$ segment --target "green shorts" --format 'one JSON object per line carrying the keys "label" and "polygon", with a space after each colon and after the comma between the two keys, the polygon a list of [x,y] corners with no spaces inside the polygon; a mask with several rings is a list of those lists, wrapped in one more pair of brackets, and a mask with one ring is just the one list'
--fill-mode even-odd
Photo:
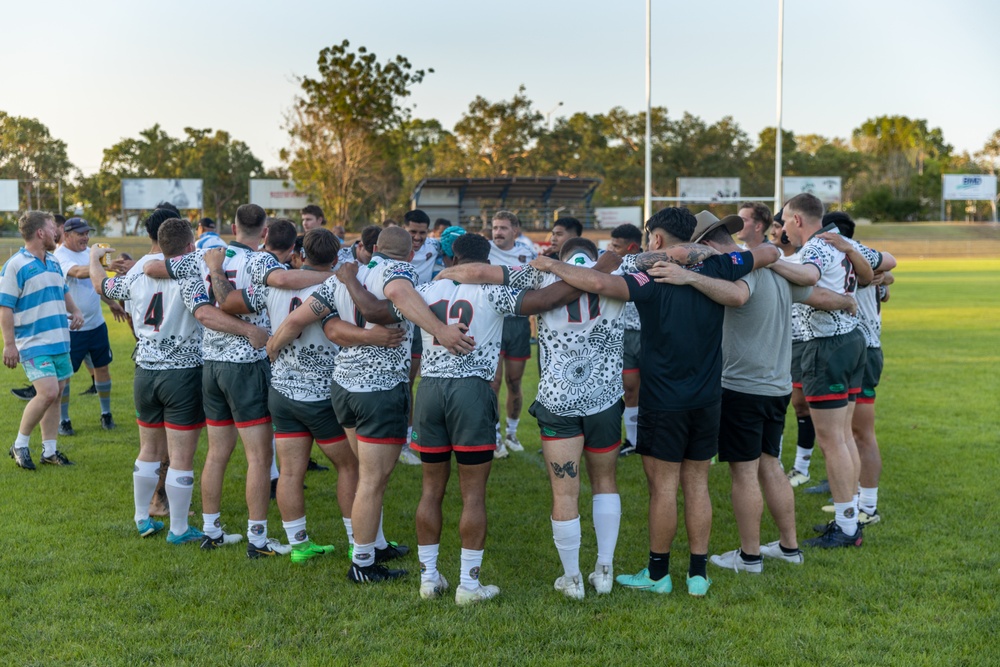
{"label": "green shorts", "polygon": [[639,373],[639,367],[641,330],[625,330],[624,335],[623,373]]}
{"label": "green shorts", "polygon": [[541,434],[542,445],[547,441],[567,439],[580,436],[584,436],[584,450],[597,453],[603,453],[618,449],[621,441],[621,422],[624,404],[622,400],[617,401],[614,405],[597,414],[585,416],[560,416],[552,413],[536,400],[529,409],[529,413],[537,419]]}
{"label": "green shorts", "polygon": [[413,335],[411,345],[411,358],[420,359],[422,356],[423,347],[422,342],[422,333],[420,328],[414,325],[413,330]]}
{"label": "green shorts", "polygon": [[500,353],[505,359],[513,361],[525,361],[531,357],[531,329],[528,317],[513,316],[504,318]]}
{"label": "green shorts", "polygon": [[878,386],[883,369],[884,360],[883,353],[881,348],[867,348],[866,353],[866,363],[862,383],[862,388],[861,392],[856,399],[858,403],[866,403],[870,404],[875,402],[876,394],[876,387]]}
{"label": "green shorts", "polygon": [[272,426],[276,439],[289,438],[312,438],[319,444],[332,444],[346,439],[345,433],[338,421],[330,401],[295,401],[285,396],[272,386],[268,395],[268,406],[272,421]]}
{"label": "green shorts", "polygon": [[344,429],[355,429],[358,441],[373,444],[402,445],[406,443],[409,415],[410,394],[408,383],[404,382],[389,390],[370,392],[349,392],[334,381],[331,385],[331,401],[339,423]]}
{"label": "green shorts", "polygon": [[72,365],[69,352],[55,355],[40,355],[28,360],[22,361],[22,367],[28,379],[32,383],[45,377],[54,377],[59,381],[66,380],[73,375]]}
{"label": "green shorts", "polygon": [[811,408],[826,409],[845,407],[850,397],[860,393],[865,365],[866,346],[864,337],[860,330],[856,329],[848,333],[831,337],[819,338],[808,341],[804,344],[802,356],[802,376],[803,392]]}
{"label": "green shorts", "polygon": [[791,347],[791,367],[790,369],[793,387],[802,388],[802,354],[805,343],[804,341],[793,341]]}
{"label": "green shorts", "polygon": [[201,366],[187,369],[153,370],[136,367],[133,388],[137,424],[147,428],[166,428],[176,430],[192,430],[204,428],[205,422],[205,415],[202,402],[202,380],[203,370]]}
{"label": "green shorts", "polygon": [[433,463],[448,461],[453,450],[458,464],[474,465],[491,461],[496,447],[496,425],[499,419],[497,399],[488,382],[480,378],[449,378],[423,377],[418,387],[413,416],[413,449],[421,453],[422,462]]}
{"label": "green shorts", "polygon": [[202,381],[204,408],[208,426],[225,426],[234,424],[241,428],[270,423],[271,419],[268,409],[268,390],[270,383],[270,365],[265,359],[252,363],[239,363],[216,361],[205,361]]}

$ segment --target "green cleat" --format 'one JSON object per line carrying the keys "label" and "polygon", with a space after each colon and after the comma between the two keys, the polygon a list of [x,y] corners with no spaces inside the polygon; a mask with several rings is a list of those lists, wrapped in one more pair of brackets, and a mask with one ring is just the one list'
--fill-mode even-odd
{"label": "green cleat", "polygon": [[707,593],[712,582],[711,579],[700,576],[691,577],[687,576],[687,584],[689,595],[696,597],[704,597]]}
{"label": "green cleat", "polygon": [[331,553],[336,549],[333,545],[318,545],[310,540],[300,544],[293,545],[290,558],[293,563],[303,563],[313,558]]}
{"label": "green cleat", "polygon": [[633,575],[618,575],[615,580],[623,587],[647,591],[660,594],[668,594],[672,592],[672,582],[669,574],[658,580],[652,580],[649,576],[649,570],[645,568]]}

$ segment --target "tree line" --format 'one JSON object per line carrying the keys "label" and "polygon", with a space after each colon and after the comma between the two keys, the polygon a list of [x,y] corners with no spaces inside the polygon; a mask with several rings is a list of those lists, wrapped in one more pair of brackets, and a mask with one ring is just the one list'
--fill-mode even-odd
{"label": "tree line", "polygon": [[[85,176],[68,161],[65,142],[52,136],[42,121],[0,113],[0,178],[63,180],[68,207],[81,204],[86,217],[101,224],[120,216],[121,178],[203,178],[205,214],[227,221],[247,198],[249,178],[290,178],[326,210],[328,218],[354,228],[404,212],[415,184],[427,177],[571,176],[601,178],[593,203],[599,206],[634,204],[644,191],[645,114],[616,106],[601,114],[577,113],[548,122],[521,86],[510,99],[489,100],[477,95],[451,130],[435,119],[414,118],[406,97],[434,70],[418,70],[402,55],[383,61],[363,46],[353,50],[347,40],[320,51],[316,77],[299,77],[300,89],[284,120],[289,144],[279,153],[283,166],[268,171],[245,143],[222,130],[185,128],[183,137],[171,137],[157,124],[104,150],[99,171]],[[881,116],[861,122],[848,139],[781,131],[783,170],[785,176],[841,176],[845,209],[875,221],[935,219],[939,214],[942,173],[996,173],[1000,162],[1000,128],[973,154],[956,152],[927,120],[898,116]],[[711,123],[689,113],[671,116],[663,106],[651,109],[653,196],[675,196],[677,176],[740,177],[743,193],[758,195],[774,192],[775,127],[766,128],[754,139],[730,115]],[[56,208],[53,189],[22,184],[22,199],[32,195],[35,207]]]}

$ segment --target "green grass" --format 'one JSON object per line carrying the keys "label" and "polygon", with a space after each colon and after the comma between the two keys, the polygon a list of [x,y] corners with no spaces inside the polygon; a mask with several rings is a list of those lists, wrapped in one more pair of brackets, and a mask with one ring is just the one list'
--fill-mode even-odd
{"label": "green grass", "polygon": [[[108,434],[99,429],[97,398],[76,396],[87,385],[81,372],[73,386],[72,418],[79,435],[59,441],[76,466],[28,473],[0,463],[0,664],[310,664],[801,665],[997,665],[998,606],[997,397],[1000,260],[904,262],[884,313],[886,365],[878,400],[878,433],[886,465],[879,500],[884,522],[867,530],[862,550],[808,553],[804,567],[768,562],[759,578],[714,569],[710,596],[696,601],[683,592],[688,547],[681,525],[671,567],[678,590],[665,598],[624,590],[574,603],[551,590],[560,570],[549,527],[549,492],[534,422],[526,413],[519,432],[527,451],[495,464],[489,488],[490,530],[482,580],[502,587],[499,600],[459,610],[450,599],[420,601],[416,557],[407,556],[408,579],[379,587],[357,587],[346,582],[345,539],[334,494],[335,472],[308,474],[307,502],[310,532],[318,541],[338,544],[336,556],[298,568],[286,560],[249,562],[240,547],[215,553],[167,545],[161,536],[140,541],[132,525],[131,469],[138,441],[131,410],[131,337],[114,323],[114,410],[120,428]],[[624,518],[615,562],[619,572],[640,569],[646,560],[646,493],[639,457],[629,457],[619,469]],[[420,489],[419,469],[400,466],[390,482],[385,513],[388,537],[415,547],[413,520]],[[718,553],[738,545],[724,465],[710,472],[714,515],[712,551]],[[244,459],[238,453],[229,468],[222,516],[232,531],[245,532]],[[451,488],[446,503],[440,569],[455,585],[459,561],[457,488]],[[800,540],[809,536],[827,498],[796,494]],[[588,492],[580,501],[584,535],[581,563],[586,572],[596,556]],[[0,426],[12,439],[23,404],[7,393]],[[23,384],[23,371],[3,369],[3,387]],[[270,532],[283,538],[277,509],[272,504]],[[761,537],[776,540],[776,529],[766,516]],[[527,396],[538,379],[530,362]],[[785,443],[794,443],[794,422],[790,419]],[[36,457],[40,446],[37,430],[31,446]],[[202,440],[196,470],[205,456]],[[795,451],[786,446],[786,466]]]}

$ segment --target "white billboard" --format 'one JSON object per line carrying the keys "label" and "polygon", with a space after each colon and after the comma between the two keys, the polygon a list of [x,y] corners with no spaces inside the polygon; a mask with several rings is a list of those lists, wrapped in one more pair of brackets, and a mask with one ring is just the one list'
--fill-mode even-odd
{"label": "white billboard", "polygon": [[0,180],[0,211],[12,211],[16,212],[20,209],[19,204],[18,180]]}
{"label": "white billboard", "polygon": [[614,207],[594,208],[598,227],[608,229],[612,229],[622,224],[633,224],[641,230],[643,228],[642,213],[642,207],[637,206],[631,207]]}
{"label": "white billboard", "polygon": [[294,210],[302,209],[310,203],[307,196],[297,191],[293,182],[279,179],[249,179],[249,196],[250,202],[269,210]]}
{"label": "white billboard", "polygon": [[945,174],[943,178],[943,200],[981,200],[994,201],[997,196],[997,176],[985,174]]}
{"label": "white billboard", "polygon": [[202,179],[122,179],[122,196],[124,210],[153,210],[158,203],[167,202],[174,204],[179,210],[202,209],[203,185]]}
{"label": "white billboard", "polygon": [[807,177],[782,177],[783,194],[785,201],[799,194],[806,193],[812,194],[819,198],[824,204],[840,204],[842,199],[842,177],[828,176],[809,176]]}
{"label": "white billboard", "polygon": [[677,189],[678,197],[696,202],[705,201],[715,201],[725,198],[740,198],[740,178],[677,178]]}

